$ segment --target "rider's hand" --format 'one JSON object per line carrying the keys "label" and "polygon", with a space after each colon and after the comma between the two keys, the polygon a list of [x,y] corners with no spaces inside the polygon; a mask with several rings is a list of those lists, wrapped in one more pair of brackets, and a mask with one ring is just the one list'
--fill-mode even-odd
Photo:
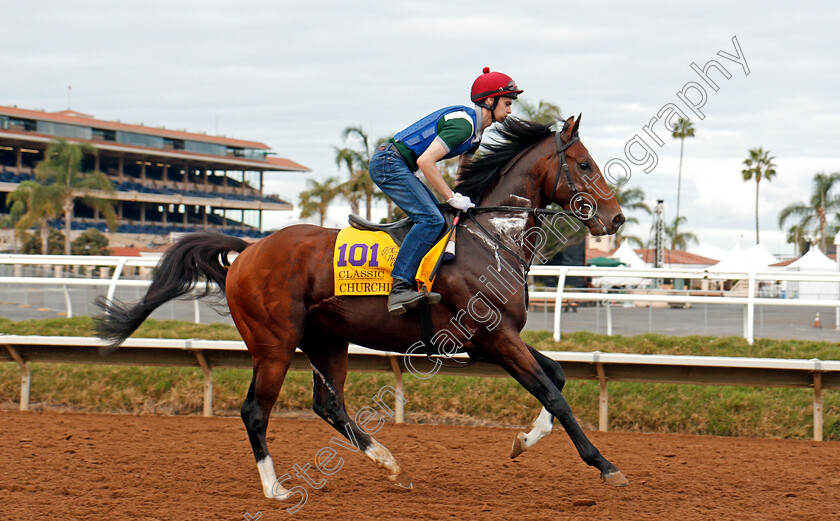
{"label": "rider's hand", "polygon": [[468,196],[464,196],[457,192],[452,194],[454,196],[447,200],[447,203],[451,206],[459,210],[466,212],[471,208],[475,207],[475,205]]}

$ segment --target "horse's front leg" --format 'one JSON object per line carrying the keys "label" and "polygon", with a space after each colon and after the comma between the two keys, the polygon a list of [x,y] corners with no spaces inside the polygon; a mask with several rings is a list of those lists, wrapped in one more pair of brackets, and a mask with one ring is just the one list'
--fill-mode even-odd
{"label": "horse's front leg", "polygon": [[585,463],[598,469],[602,480],[611,485],[623,486],[629,483],[618,468],[601,455],[597,448],[590,442],[576,420],[567,401],[560,390],[547,375],[529,348],[514,331],[500,331],[494,338],[484,345],[489,355],[527,390],[538,399],[549,413],[560,421]]}

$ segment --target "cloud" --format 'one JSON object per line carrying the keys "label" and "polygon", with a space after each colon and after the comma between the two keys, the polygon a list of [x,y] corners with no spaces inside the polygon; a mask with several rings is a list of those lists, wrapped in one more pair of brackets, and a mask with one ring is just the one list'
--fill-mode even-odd
{"label": "cloud", "polygon": [[[347,2],[263,1],[101,2],[89,0],[70,3],[36,1],[6,5],[0,27],[9,45],[0,50],[5,75],[0,85],[0,103],[51,110],[67,108],[67,84],[72,84],[72,108],[103,118],[220,133],[267,143],[280,155],[310,166],[316,179],[339,174],[332,155],[344,126],[361,124],[373,137],[391,134],[445,104],[468,103],[469,86],[485,65],[512,75],[530,100],[556,102],[566,114],[585,113],[581,136],[600,166],[624,153],[624,146],[667,103],[677,103],[677,93],[688,81],[700,81],[689,65],[718,59],[733,77],[719,80],[719,92],[707,91],[706,119],[694,118],[698,137],[686,141],[682,203],[691,227],[710,237],[750,234],[755,191],[738,179],[739,164],[750,147],[762,146],[778,157],[779,178],[761,188],[760,225],[770,233],[777,209],[807,196],[809,179],[817,171],[840,171],[840,100],[835,89],[840,82],[833,4],[827,1],[803,4],[775,1],[756,6],[711,0],[698,5],[616,1],[569,6],[549,0],[514,7],[508,2]],[[660,163],[651,174],[634,173],[631,183],[674,206],[679,142],[663,138],[666,144],[655,149]],[[307,175],[278,173],[269,185],[291,200],[303,189]],[[751,71],[747,77],[737,64],[718,56],[718,50],[734,53],[731,38],[736,34]]]}

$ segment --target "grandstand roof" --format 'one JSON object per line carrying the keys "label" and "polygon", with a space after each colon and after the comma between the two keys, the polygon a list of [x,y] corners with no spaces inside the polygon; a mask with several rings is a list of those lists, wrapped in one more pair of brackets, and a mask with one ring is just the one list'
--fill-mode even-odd
{"label": "grandstand roof", "polygon": [[4,115],[36,120],[56,122],[103,129],[125,131],[176,139],[184,139],[229,146],[266,150],[270,150],[270,147],[263,143],[229,138],[221,136],[213,136],[205,134],[189,132],[181,130],[173,130],[160,127],[151,127],[140,124],[128,124],[116,121],[99,120],[90,115],[70,110],[51,112],[22,109],[16,107],[0,106],[0,115]]}
{"label": "grandstand roof", "polygon": [[[182,150],[162,149],[93,139],[81,141],[90,142],[95,149],[120,153],[128,153],[143,156],[163,158],[171,160],[200,161],[214,166],[212,168],[238,170],[289,171],[310,172],[309,168],[290,159],[275,157],[267,157],[263,160],[229,156],[222,156]],[[56,136],[30,131],[13,131],[0,129],[0,137],[5,137],[7,141],[0,142],[0,144],[17,145],[27,143],[26,146],[34,146],[30,143],[39,143],[43,145],[51,141]],[[73,138],[64,138],[71,142],[80,140]]]}

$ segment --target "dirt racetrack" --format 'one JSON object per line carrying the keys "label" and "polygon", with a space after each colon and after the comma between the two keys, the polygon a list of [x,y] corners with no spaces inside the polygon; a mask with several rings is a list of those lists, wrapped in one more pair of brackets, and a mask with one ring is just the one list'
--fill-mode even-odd
{"label": "dirt racetrack", "polygon": [[[589,433],[596,446],[625,472],[631,483],[627,488],[611,488],[599,482],[598,473],[581,462],[565,434],[555,433],[515,460],[507,459],[514,430],[500,428],[387,424],[377,435],[413,477],[415,489],[407,493],[391,485],[365,457],[335,446],[345,464],[335,475],[323,476],[313,466],[309,474],[327,483],[317,491],[297,477],[286,486],[303,485],[308,489],[308,502],[294,515],[286,512],[300,497],[284,502],[264,498],[244,428],[238,418],[171,417],[0,411],[0,520],[122,520],[286,520],[497,519],[548,520],[565,519],[608,520],[840,520],[840,443],[652,434]],[[269,442],[278,475],[294,474],[293,465],[314,464],[314,456],[335,433],[322,421],[281,419],[271,422]]]}

